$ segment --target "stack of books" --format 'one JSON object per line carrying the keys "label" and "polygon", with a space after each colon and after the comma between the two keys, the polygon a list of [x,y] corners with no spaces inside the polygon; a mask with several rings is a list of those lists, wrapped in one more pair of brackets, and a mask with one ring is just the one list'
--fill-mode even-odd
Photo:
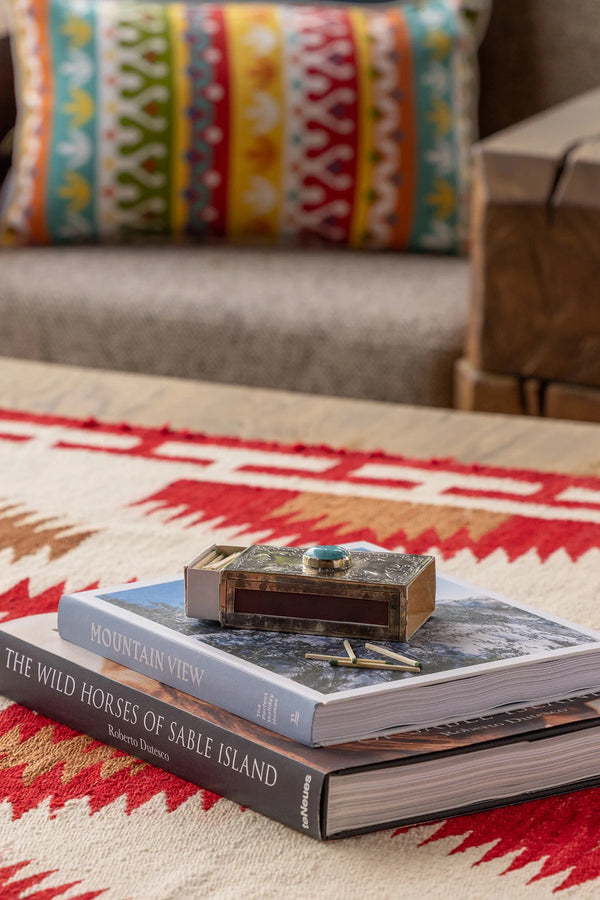
{"label": "stack of books", "polygon": [[[325,840],[400,825],[418,823],[596,784],[600,777],[600,635],[476,587],[438,574],[435,613],[406,644],[349,642],[337,637],[231,629],[185,616],[184,578],[64,595],[57,615],[32,616],[0,625],[0,691],[28,707],[318,839]],[[388,666],[329,665],[327,660],[347,653],[370,661],[388,659]],[[417,665],[398,667],[385,651],[413,658]]]}

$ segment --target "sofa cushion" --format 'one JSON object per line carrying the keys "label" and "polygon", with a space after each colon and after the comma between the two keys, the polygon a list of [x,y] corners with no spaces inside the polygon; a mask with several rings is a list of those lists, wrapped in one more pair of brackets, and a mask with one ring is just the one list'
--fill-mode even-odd
{"label": "sofa cushion", "polygon": [[437,0],[345,6],[338,3],[324,6],[142,2],[135,0],[22,0],[15,2],[19,123],[14,176],[4,221],[5,239],[19,243],[60,243],[103,239],[113,241],[148,233],[248,241],[324,241],[359,247],[455,251],[463,246],[466,231],[470,146],[475,133],[477,25],[491,0]]}
{"label": "sofa cushion", "polygon": [[0,293],[0,354],[98,367],[121,369],[267,387],[441,406],[451,405],[452,365],[462,350],[468,288],[468,266],[464,258],[432,255],[355,253],[344,249],[265,249],[192,246],[163,246],[158,253],[151,246],[115,247],[18,248],[2,252],[2,289]]}

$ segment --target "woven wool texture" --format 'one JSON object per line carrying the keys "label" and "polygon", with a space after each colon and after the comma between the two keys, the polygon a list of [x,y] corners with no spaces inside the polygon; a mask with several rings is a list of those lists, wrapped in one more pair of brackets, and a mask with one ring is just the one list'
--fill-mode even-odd
{"label": "woven wool texture", "polygon": [[469,187],[469,151],[473,140],[477,91],[476,48],[488,0],[428,0],[424,3],[333,6],[125,2],[109,0],[14,0],[17,42],[19,125],[13,191],[4,219],[5,243],[59,243],[87,240],[120,240],[137,234],[296,242],[321,240],[350,246],[456,251],[464,245]]}
{"label": "woven wool texture", "polygon": [[[448,460],[423,461],[317,448],[278,446],[176,432],[0,412],[0,612],[4,620],[56,609],[61,592],[136,579],[172,576],[206,544],[269,542],[293,544],[372,540],[392,549],[434,553],[439,568],[598,629],[600,553],[600,479],[461,465]],[[498,895],[525,898],[598,896],[600,869],[600,788],[434,823],[322,844],[5,700],[0,705],[0,893],[3,898],[146,900],[185,897],[303,898],[320,896],[397,898],[399,883],[405,896],[478,898]]]}

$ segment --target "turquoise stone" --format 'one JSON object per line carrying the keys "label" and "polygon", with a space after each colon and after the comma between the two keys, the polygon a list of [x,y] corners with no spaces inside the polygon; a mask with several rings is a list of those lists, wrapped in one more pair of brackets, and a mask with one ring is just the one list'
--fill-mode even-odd
{"label": "turquoise stone", "polygon": [[349,568],[352,564],[352,557],[350,551],[342,546],[334,545],[318,545],[309,548],[304,552],[303,559],[303,564],[311,568],[320,569],[329,569],[333,568],[342,569]]}

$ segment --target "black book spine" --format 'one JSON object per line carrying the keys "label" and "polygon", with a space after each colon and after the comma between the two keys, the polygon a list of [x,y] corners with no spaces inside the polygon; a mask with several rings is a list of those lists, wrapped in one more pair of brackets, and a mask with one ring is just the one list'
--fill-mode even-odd
{"label": "black book spine", "polygon": [[243,735],[244,721],[239,719],[240,731],[224,727],[78,664],[5,633],[0,636],[0,693],[54,720],[159,767],[169,772],[313,837],[322,840],[321,811],[326,775],[293,756],[294,743],[289,755],[267,747]]}

